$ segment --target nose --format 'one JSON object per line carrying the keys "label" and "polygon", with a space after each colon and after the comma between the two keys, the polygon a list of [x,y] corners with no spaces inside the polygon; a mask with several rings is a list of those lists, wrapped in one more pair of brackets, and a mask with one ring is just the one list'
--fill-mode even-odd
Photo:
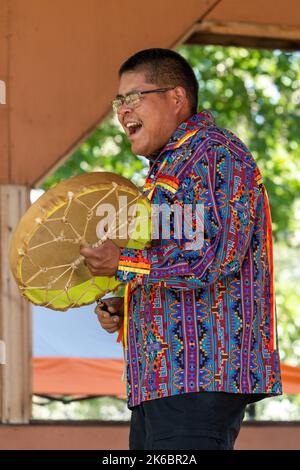
{"label": "nose", "polygon": [[123,121],[125,116],[131,112],[132,110],[129,105],[126,105],[125,103],[120,106],[120,107],[117,114],[118,114],[118,118],[121,124]]}
{"label": "nose", "polygon": [[125,114],[130,112],[132,109],[132,107],[128,104],[124,103],[119,107],[118,114],[122,115],[126,115]]}

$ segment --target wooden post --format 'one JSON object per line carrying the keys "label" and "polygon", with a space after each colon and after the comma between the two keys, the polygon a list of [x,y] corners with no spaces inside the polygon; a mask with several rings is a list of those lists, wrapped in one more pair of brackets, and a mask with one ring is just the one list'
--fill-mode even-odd
{"label": "wooden post", "polygon": [[29,187],[13,185],[0,185],[0,308],[0,335],[2,359],[0,357],[0,423],[28,423],[31,417],[32,350],[31,327],[31,304],[22,298],[10,270],[8,257],[10,240],[12,232],[29,205],[29,196],[30,192]]}

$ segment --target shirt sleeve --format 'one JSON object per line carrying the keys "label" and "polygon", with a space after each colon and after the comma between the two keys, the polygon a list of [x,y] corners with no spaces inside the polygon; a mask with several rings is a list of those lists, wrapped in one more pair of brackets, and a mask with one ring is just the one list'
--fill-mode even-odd
{"label": "shirt sleeve", "polygon": [[[183,226],[188,221],[187,227],[194,228],[195,239],[185,236],[176,238],[173,224],[170,238],[160,245],[141,250],[122,248],[116,277],[123,282],[127,282],[137,277],[141,284],[162,285],[169,288],[190,289],[195,289],[203,287],[215,282],[219,277],[228,275],[240,269],[252,236],[258,197],[262,195],[261,187],[257,181],[257,168],[251,156],[247,163],[224,147],[212,147],[194,164],[189,176],[189,184],[187,189],[174,196],[174,203],[183,207]],[[200,230],[203,235],[201,242]],[[196,225],[200,219],[201,224]],[[190,211],[191,215],[187,216]]]}

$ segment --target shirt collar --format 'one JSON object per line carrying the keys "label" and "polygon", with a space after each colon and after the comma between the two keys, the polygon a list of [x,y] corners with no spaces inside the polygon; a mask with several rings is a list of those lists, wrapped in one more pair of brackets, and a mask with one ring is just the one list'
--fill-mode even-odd
{"label": "shirt collar", "polygon": [[149,173],[160,161],[163,155],[166,151],[173,150],[180,147],[192,137],[200,128],[204,128],[210,126],[215,126],[216,124],[213,116],[209,110],[203,110],[198,113],[193,115],[186,120],[181,123],[172,135],[167,144],[162,149],[151,156],[150,160],[150,164]]}
{"label": "shirt collar", "polygon": [[167,144],[163,149],[161,153],[166,151],[171,150],[178,148],[196,133],[200,128],[205,127],[212,126],[216,125],[215,121],[211,113],[207,109],[193,115],[179,125],[179,126],[173,134]]}

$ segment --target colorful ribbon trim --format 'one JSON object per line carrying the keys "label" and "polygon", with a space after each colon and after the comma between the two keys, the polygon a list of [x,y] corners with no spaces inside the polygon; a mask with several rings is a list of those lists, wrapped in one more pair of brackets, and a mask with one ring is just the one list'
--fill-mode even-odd
{"label": "colorful ribbon trim", "polygon": [[151,201],[153,195],[154,189],[158,186],[159,186],[166,189],[172,193],[173,194],[175,194],[179,187],[180,181],[176,177],[169,175],[160,174],[160,176],[159,176],[153,180],[151,178],[147,178],[144,187],[144,191],[150,191],[147,196],[150,201]]}
{"label": "colorful ribbon trim", "polygon": [[268,258],[270,273],[270,319],[270,346],[273,351],[277,349],[276,324],[276,304],[275,300],[274,277],[273,249],[272,232],[272,226],[271,215],[268,197],[265,187],[263,187],[264,201],[266,216],[267,227],[266,238],[266,242]]}
{"label": "colorful ribbon trim", "polygon": [[188,132],[180,139],[178,141],[174,146],[173,148],[176,149],[182,145],[186,140],[198,132],[199,129],[195,129]]}
{"label": "colorful ribbon trim", "polygon": [[128,316],[130,301],[131,289],[136,283],[135,279],[128,282],[125,287],[124,298],[124,315],[123,324],[119,332],[117,340],[118,343],[123,342],[123,346],[125,351],[127,351],[128,345],[127,337],[128,323]]}

